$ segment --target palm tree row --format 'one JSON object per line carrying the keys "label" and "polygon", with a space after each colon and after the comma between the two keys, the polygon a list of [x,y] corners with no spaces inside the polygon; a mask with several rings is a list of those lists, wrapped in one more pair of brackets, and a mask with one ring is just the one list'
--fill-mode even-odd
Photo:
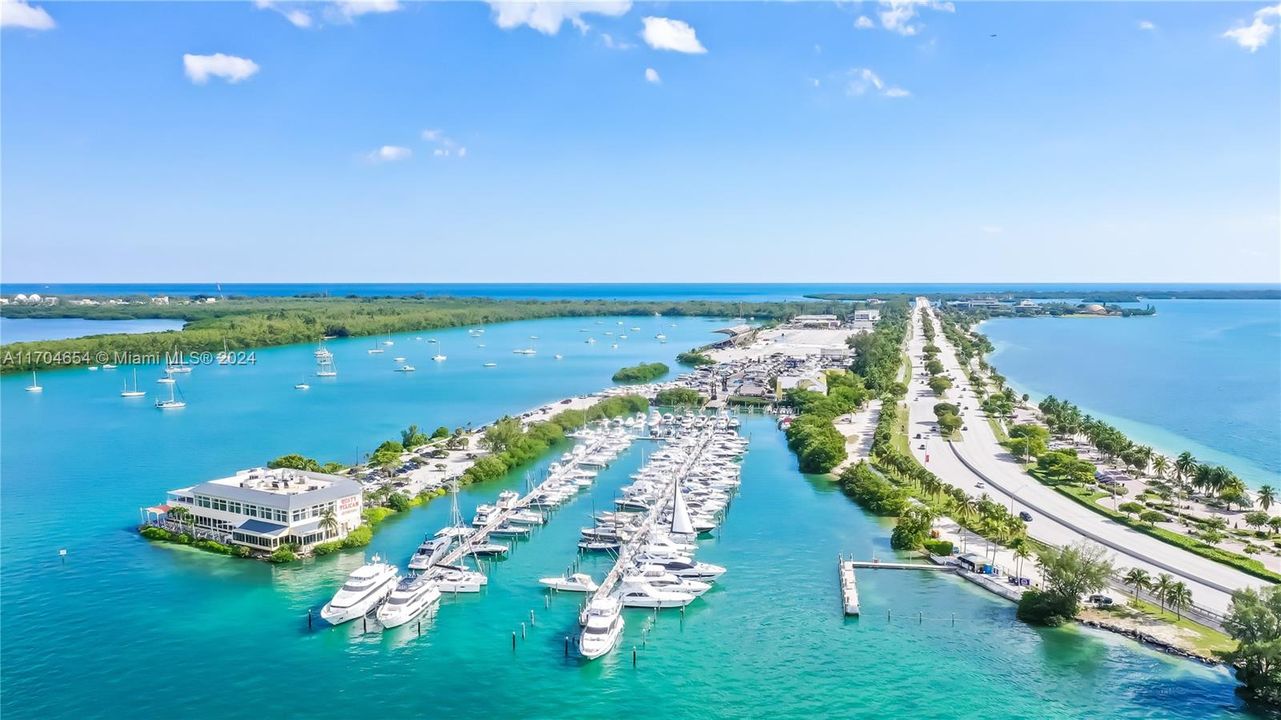
{"label": "palm tree row", "polygon": [[1141,591],[1149,592],[1159,601],[1162,612],[1168,607],[1176,612],[1176,617],[1181,618],[1181,611],[1192,604],[1191,590],[1181,581],[1175,581],[1172,575],[1162,572],[1154,580],[1147,571],[1140,568],[1131,568],[1121,578],[1123,583],[1133,589],[1135,604]]}

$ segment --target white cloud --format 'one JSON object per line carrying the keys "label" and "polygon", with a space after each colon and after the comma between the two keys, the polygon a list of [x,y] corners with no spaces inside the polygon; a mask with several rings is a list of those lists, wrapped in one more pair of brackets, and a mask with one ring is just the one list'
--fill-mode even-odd
{"label": "white cloud", "polygon": [[693,28],[685,22],[661,17],[644,17],[643,24],[642,37],[651,48],[693,54],[701,54],[707,52],[706,48],[700,43]]}
{"label": "white cloud", "polygon": [[44,9],[30,5],[24,0],[0,0],[0,27],[11,27],[35,30],[48,30],[56,27],[55,21]]}
{"label": "white cloud", "polygon": [[920,7],[938,11],[951,13],[955,11],[955,5],[951,2],[936,0],[883,0],[879,4],[878,16],[884,29],[906,36],[916,35],[924,25],[912,22],[918,17]]}
{"label": "white cloud", "polygon": [[658,72],[653,68],[645,68],[644,75],[647,82],[653,84],[661,84],[662,80]]}
{"label": "white cloud", "polygon": [[845,86],[846,94],[855,97],[862,96],[870,92],[889,98],[902,98],[910,96],[910,92],[900,87],[887,85],[874,71],[868,68],[852,68],[846,74],[846,82]]}
{"label": "white cloud", "polygon": [[1281,3],[1273,6],[1267,6],[1256,11],[1253,16],[1253,20],[1249,26],[1239,23],[1238,27],[1230,29],[1223,33],[1223,37],[1233,40],[1241,47],[1252,53],[1266,45],[1271,37],[1277,31],[1277,25],[1268,21],[1273,18],[1281,18]]}
{"label": "white cloud", "polygon": [[385,145],[365,155],[367,160],[374,163],[381,163],[401,161],[407,159],[413,155],[412,150],[406,147],[389,145]]}
{"label": "white cloud", "polygon": [[196,84],[206,84],[211,77],[223,79],[230,83],[238,83],[256,74],[260,68],[256,63],[248,59],[219,53],[211,55],[183,54],[183,64],[186,75]]}
{"label": "white cloud", "polygon": [[980,227],[981,231],[987,234],[999,234],[1003,232],[1003,227],[996,225],[985,225]]}
{"label": "white cloud", "polygon": [[858,29],[871,29],[875,27],[875,23],[867,16],[863,15],[858,17],[855,22],[855,27]]}
{"label": "white cloud", "polygon": [[312,15],[295,3],[279,4],[273,0],[254,0],[256,8],[271,10],[281,15],[297,28],[310,28],[313,24]]}
{"label": "white cloud", "polygon": [[467,154],[467,149],[456,142],[439,129],[427,129],[422,131],[421,136],[423,140],[434,146],[432,153],[434,157],[448,157],[453,156],[464,158]]}
{"label": "white cloud", "polygon": [[1157,29],[1155,24],[1148,20],[1140,20],[1137,25],[1140,30],[1147,31],[1154,31]]}
{"label": "white cloud", "polygon": [[632,44],[614,37],[610,33],[600,32],[601,43],[607,48],[618,50],[629,50],[636,47]]}
{"label": "white cloud", "polygon": [[491,8],[494,21],[500,28],[510,29],[526,25],[544,34],[551,35],[557,34],[564,22],[568,21],[581,32],[585,33],[590,27],[582,16],[592,14],[616,17],[626,14],[631,8],[631,0],[608,0],[559,2],[538,0],[486,0]]}
{"label": "white cloud", "polygon": [[343,17],[349,20],[362,15],[371,14],[381,14],[399,11],[402,7],[397,0],[338,0],[333,4],[336,11]]}

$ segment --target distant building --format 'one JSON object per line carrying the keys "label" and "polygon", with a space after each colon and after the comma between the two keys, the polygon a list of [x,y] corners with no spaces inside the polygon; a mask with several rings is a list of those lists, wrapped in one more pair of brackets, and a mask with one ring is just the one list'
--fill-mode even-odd
{"label": "distant building", "polygon": [[879,310],[871,309],[865,309],[863,310],[857,310],[854,312],[853,319],[856,322],[869,322],[874,323],[879,320],[880,312]]}
{"label": "distant building", "polygon": [[784,397],[787,391],[793,389],[802,389],[827,394],[826,376],[823,372],[815,370],[801,374],[793,375],[780,375],[776,381],[776,397],[780,399]]}
{"label": "distant building", "polygon": [[[290,469],[255,468],[241,471],[232,476],[208,481],[190,487],[169,491],[166,505],[147,509],[149,513],[163,514],[169,522],[174,522],[173,508],[183,508],[192,515],[195,528],[220,534],[229,542],[266,551],[274,550],[283,543],[293,543],[304,549],[321,542],[343,538],[362,523],[363,498],[361,485],[356,481],[335,475]],[[322,520],[331,510],[337,523],[337,528],[322,527]]]}
{"label": "distant building", "polygon": [[799,315],[792,319],[792,324],[803,327],[826,328],[834,328],[839,327],[840,323],[839,318],[835,315]]}
{"label": "distant building", "polygon": [[167,296],[157,296],[150,299],[151,304],[156,305],[170,305],[170,298]]}

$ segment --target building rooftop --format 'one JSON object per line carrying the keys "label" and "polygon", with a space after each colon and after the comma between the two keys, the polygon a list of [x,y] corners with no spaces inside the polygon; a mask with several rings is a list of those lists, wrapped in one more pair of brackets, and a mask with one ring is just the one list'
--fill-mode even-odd
{"label": "building rooftop", "polygon": [[284,468],[253,468],[239,471],[233,476],[212,480],[184,489],[187,492],[249,502],[282,509],[298,508],[362,493],[362,489],[359,483],[353,480],[330,474]]}

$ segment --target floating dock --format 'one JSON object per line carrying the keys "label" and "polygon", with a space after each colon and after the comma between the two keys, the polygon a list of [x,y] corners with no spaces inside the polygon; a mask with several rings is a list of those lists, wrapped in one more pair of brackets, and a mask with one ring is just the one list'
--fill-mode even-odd
{"label": "floating dock", "polygon": [[860,612],[859,599],[855,574],[856,561],[850,561],[838,558],[838,571],[842,596],[844,614],[848,616],[858,616]]}

